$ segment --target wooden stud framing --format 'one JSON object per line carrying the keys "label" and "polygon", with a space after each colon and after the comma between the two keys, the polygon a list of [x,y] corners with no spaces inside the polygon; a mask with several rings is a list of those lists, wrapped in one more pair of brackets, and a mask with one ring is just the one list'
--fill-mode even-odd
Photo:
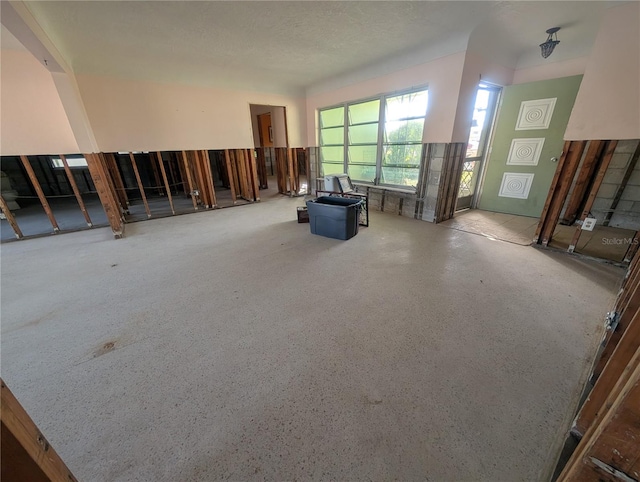
{"label": "wooden stud framing", "polygon": [[79,190],[76,182],[72,172],[64,155],[59,155],[60,158],[63,164],[64,169],[69,182],[71,186],[77,201],[82,212],[89,227],[92,227],[92,222],[89,215],[87,211]]}
{"label": "wooden stud framing", "polygon": [[603,401],[601,410],[587,431],[557,480],[561,482],[612,481],[636,481],[640,472],[640,425],[638,421],[640,417],[640,348],[637,348]]}
{"label": "wooden stud framing", "polygon": [[118,199],[124,212],[128,212],[129,208],[129,202],[125,187],[117,163],[114,153],[106,153],[104,156],[106,162],[107,170],[110,174],[115,186],[117,199]]}
{"label": "wooden stud framing", "polygon": [[640,242],[640,231],[636,231],[633,238],[633,242],[631,243],[623,260],[624,263],[629,263],[635,258],[639,248]]}
{"label": "wooden stud framing", "polygon": [[181,154],[176,154],[176,160],[180,176],[180,180],[182,188],[184,195],[190,197],[190,192],[186,174],[185,169],[184,163]]}
{"label": "wooden stud framing", "polygon": [[157,151],[156,154],[164,184],[167,194],[168,199],[172,213],[175,215],[175,211],[173,203],[172,196],[169,183],[167,177],[162,157],[162,153],[159,151]]}
{"label": "wooden stud framing", "polygon": [[147,216],[150,218],[151,214],[142,182],[140,176],[134,154],[131,152],[129,152],[129,155],[137,182],[142,198]]}
{"label": "wooden stud framing", "polygon": [[152,153],[149,153],[149,159],[152,169],[154,176],[156,189],[159,195],[162,195],[162,190],[161,185],[160,178],[158,174],[158,170],[155,164]]}
{"label": "wooden stud framing", "polygon": [[44,436],[4,382],[0,378],[1,402],[2,409],[0,415],[2,430],[2,478],[8,480],[28,480],[32,482],[47,481],[62,482],[77,482],[77,480]]}
{"label": "wooden stud framing", "polygon": [[231,164],[230,154],[228,149],[224,150],[225,163],[228,179],[229,177],[229,185],[231,193],[233,204],[236,204],[236,193],[234,176]]}
{"label": "wooden stud framing", "polygon": [[561,222],[562,224],[571,225],[575,220],[582,204],[587,190],[596,168],[606,141],[592,140],[589,145],[575,183]]}
{"label": "wooden stud framing", "polygon": [[17,239],[22,239],[23,235],[13,215],[9,209],[7,204],[5,200],[0,193],[0,207],[2,211],[13,230],[15,234]]}
{"label": "wooden stud framing", "polygon": [[194,192],[193,182],[187,154],[185,150],[181,151],[182,155],[183,164],[186,175],[189,195],[191,196],[194,208],[194,210],[198,211],[198,206],[196,196]]}
{"label": "wooden stud framing", "polygon": [[213,173],[211,167],[211,161],[209,155],[208,150],[203,150],[202,155],[205,168],[205,172],[209,186],[210,193],[211,197],[211,203],[212,207],[217,207],[217,201],[213,179]]}
{"label": "wooden stud framing", "polygon": [[547,246],[551,239],[559,219],[561,211],[572,183],[585,147],[587,141],[566,141],[564,145],[562,154],[555,172],[534,238],[534,243],[540,243]]}
{"label": "wooden stud framing", "polygon": [[[617,141],[609,141],[604,151],[604,153],[596,175],[594,179],[587,199],[583,208],[583,211],[580,217],[580,221],[584,221],[589,214],[592,207],[609,165],[614,152],[617,145]],[[578,242],[581,232],[581,223],[576,228],[573,238],[568,248],[568,252],[573,252]]]}
{"label": "wooden stud framing", "polygon": [[28,156],[21,155],[20,158],[23,165],[32,184],[43,207],[47,216],[51,223],[55,234],[59,232],[59,227],[48,202],[41,187],[39,182],[27,157]]}
{"label": "wooden stud framing", "polygon": [[231,163],[233,178],[233,182],[235,186],[236,194],[237,198],[242,196],[242,187],[240,181],[240,177],[236,157],[236,153],[237,154],[235,150],[230,150],[230,155]]}
{"label": "wooden stud framing", "polygon": [[254,199],[256,201],[260,201],[260,194],[259,192],[260,188],[260,184],[259,180],[256,159],[253,150],[247,148],[246,152],[249,165],[251,173],[253,189]]}
{"label": "wooden stud framing", "polygon": [[295,185],[294,181],[293,160],[293,148],[287,148],[287,172],[289,184],[288,189],[289,187],[289,194],[292,198],[294,194]]}
{"label": "wooden stud framing", "polygon": [[96,154],[83,154],[86,159],[91,177],[112,229],[114,236],[118,238],[122,237],[124,233],[124,224],[122,219],[121,210],[115,191],[110,181],[110,175],[102,158]]}
{"label": "wooden stud framing", "polygon": [[247,173],[246,164],[244,154],[241,149],[237,149],[235,152],[236,163],[238,168],[238,174],[241,190],[242,196],[245,200],[250,201],[251,197],[249,193]]}
{"label": "wooden stud framing", "polygon": [[260,183],[260,189],[268,189],[268,177],[266,165],[266,160],[265,149],[264,147],[256,148],[257,156],[257,167]]}
{"label": "wooden stud framing", "polygon": [[310,152],[310,148],[308,147],[304,149],[305,167],[305,174],[307,182],[307,194],[309,194],[313,191],[311,191],[312,187],[311,170],[310,158],[311,158]]}

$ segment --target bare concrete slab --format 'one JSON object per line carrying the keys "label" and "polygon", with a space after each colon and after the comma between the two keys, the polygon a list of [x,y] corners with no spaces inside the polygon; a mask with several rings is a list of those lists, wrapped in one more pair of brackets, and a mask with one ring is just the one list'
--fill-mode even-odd
{"label": "bare concrete slab", "polygon": [[603,316],[612,302],[624,270],[387,214],[371,213],[371,225],[347,242],[310,235],[308,224],[296,224],[296,208],[303,200],[279,198],[265,203],[128,225],[126,238],[115,242],[107,228],[4,244],[1,251],[2,325],[2,376],[78,478],[85,481],[341,480],[540,481],[552,468],[601,333]]}

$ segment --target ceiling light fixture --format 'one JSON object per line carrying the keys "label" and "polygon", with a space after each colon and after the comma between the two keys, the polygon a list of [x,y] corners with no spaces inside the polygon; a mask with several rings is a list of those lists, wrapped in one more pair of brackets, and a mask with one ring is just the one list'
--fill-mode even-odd
{"label": "ceiling light fixture", "polygon": [[560,27],[554,27],[545,31],[548,35],[547,39],[544,43],[540,44],[541,52],[543,58],[548,58],[556,47],[556,45],[560,43],[557,39],[557,33],[560,29]]}

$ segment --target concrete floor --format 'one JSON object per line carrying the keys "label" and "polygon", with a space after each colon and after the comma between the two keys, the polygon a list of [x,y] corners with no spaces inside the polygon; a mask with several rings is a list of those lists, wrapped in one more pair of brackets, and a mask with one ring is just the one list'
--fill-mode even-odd
{"label": "concrete floor", "polygon": [[480,210],[476,209],[470,209],[461,211],[455,213],[454,217],[440,224],[442,226],[484,236],[488,238],[504,241],[526,246],[532,243],[539,220],[538,218],[534,218]]}
{"label": "concrete floor", "polygon": [[304,201],[280,196],[264,203],[128,225],[125,239],[114,241],[108,228],[2,245],[2,376],[80,481],[343,480],[535,481],[551,473],[602,331],[602,321],[623,275],[622,269],[387,214],[371,213],[371,226],[346,242],[310,235],[308,224],[296,224],[296,207]]}

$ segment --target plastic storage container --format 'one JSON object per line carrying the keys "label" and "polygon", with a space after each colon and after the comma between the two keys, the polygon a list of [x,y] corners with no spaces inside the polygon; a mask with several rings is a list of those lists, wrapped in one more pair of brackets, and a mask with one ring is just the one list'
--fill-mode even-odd
{"label": "plastic storage container", "polygon": [[322,196],[315,200],[311,200],[306,202],[308,210],[311,233],[336,239],[346,240],[351,238],[358,233],[359,219],[359,212],[363,201],[358,199]]}

